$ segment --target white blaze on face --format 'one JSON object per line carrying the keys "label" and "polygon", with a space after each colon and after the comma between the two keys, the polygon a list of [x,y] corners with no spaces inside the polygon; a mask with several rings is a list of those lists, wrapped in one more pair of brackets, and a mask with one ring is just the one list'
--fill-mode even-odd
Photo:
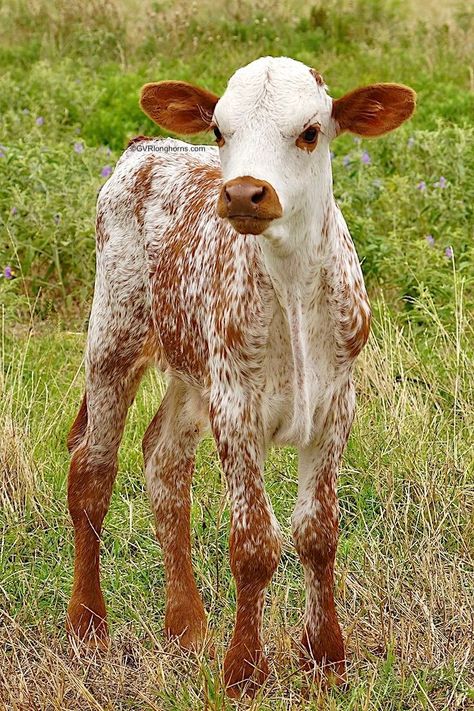
{"label": "white blaze on face", "polygon": [[[309,67],[293,59],[265,57],[257,60],[237,71],[230,80],[224,94],[217,104],[214,113],[214,121],[222,134],[225,142],[220,151],[224,182],[247,175],[268,182],[275,189],[283,210],[283,217],[298,208],[298,203],[305,201],[305,191],[314,187],[314,181],[324,174],[330,174],[329,141],[333,134],[331,114],[332,102],[324,87],[318,84]],[[312,153],[296,146],[297,138],[305,129],[314,124],[321,126],[317,147]]]}

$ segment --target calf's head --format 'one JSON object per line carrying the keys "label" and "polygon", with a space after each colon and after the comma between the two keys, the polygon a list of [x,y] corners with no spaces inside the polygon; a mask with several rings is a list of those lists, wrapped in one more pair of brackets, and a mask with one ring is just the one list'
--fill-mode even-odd
{"label": "calf's head", "polygon": [[218,199],[217,210],[220,217],[228,219],[237,231],[244,234],[262,234],[272,226],[283,225],[293,214],[315,203],[315,197],[328,195],[332,185],[329,144],[334,137],[347,130],[361,136],[379,136],[397,127],[412,115],[415,105],[415,94],[411,88],[397,84],[376,84],[356,89],[335,101],[329,96],[321,76],[314,70],[299,62],[286,58],[264,57],[240,69],[232,76],[222,97],[188,83],[166,81],[144,85],[140,103],[146,114],[162,127],[178,134],[191,134],[212,129],[219,149],[223,175],[223,185]]}

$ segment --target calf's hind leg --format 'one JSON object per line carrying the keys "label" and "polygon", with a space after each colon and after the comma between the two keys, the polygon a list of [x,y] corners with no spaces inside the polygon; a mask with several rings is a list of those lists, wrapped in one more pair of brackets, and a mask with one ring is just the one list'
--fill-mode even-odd
{"label": "calf's hind leg", "polygon": [[81,405],[67,438],[67,446],[70,453],[80,444],[86,432],[88,416],[87,413],[87,395],[84,394]]}
{"label": "calf's hind leg", "polygon": [[144,368],[143,358],[138,353],[126,363],[115,354],[113,359],[96,360],[89,353],[86,382],[86,394],[68,438],[68,445],[72,453],[68,482],[68,505],[74,528],[75,552],[73,589],[68,609],[67,630],[93,646],[105,646],[107,636],[106,611],[100,584],[99,565],[100,536],[103,520],[108,509],[117,469],[117,454],[122,435],[128,409],[136,393]]}
{"label": "calf's hind leg", "polygon": [[192,568],[190,522],[191,499],[190,490],[194,467],[195,452],[204,424],[198,415],[199,395],[181,381],[175,378],[171,381],[158,411],[148,428],[143,441],[143,448],[147,486],[155,517],[157,536],[163,551],[166,579],[166,599],[165,628],[167,636],[177,639],[184,649],[195,649],[201,646],[206,630],[206,617],[202,600],[197,588]]}

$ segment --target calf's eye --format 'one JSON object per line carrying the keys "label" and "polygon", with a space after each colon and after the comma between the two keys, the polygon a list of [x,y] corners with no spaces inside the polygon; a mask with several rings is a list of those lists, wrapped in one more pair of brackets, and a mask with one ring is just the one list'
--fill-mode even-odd
{"label": "calf's eye", "polygon": [[224,139],[221,132],[218,127],[214,125],[212,128],[216,141],[216,142],[219,147],[223,145],[224,145]]}
{"label": "calf's eye", "polygon": [[296,141],[296,145],[300,148],[307,151],[311,152],[316,146],[318,141],[319,131],[319,126],[310,126],[303,131],[299,136]]}
{"label": "calf's eye", "polygon": [[302,136],[304,141],[309,142],[313,142],[317,137],[317,129],[313,127],[311,127],[303,132]]}

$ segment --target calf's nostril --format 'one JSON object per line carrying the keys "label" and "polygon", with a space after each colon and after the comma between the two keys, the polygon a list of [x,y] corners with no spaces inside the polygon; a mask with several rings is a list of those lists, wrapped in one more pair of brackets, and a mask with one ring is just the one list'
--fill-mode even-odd
{"label": "calf's nostril", "polygon": [[251,198],[252,203],[257,204],[263,200],[265,194],[265,190],[264,186],[261,186],[257,189],[256,189]]}
{"label": "calf's nostril", "polygon": [[232,199],[231,195],[227,189],[224,189],[224,194],[225,200],[227,204],[230,204]]}

